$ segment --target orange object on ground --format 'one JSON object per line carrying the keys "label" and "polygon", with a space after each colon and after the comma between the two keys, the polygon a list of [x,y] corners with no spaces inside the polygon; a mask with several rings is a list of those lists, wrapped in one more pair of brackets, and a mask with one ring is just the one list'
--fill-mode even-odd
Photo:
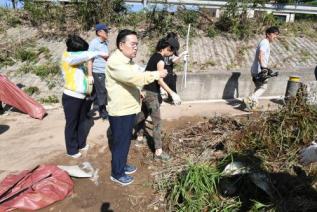
{"label": "orange object on ground", "polygon": [[29,114],[31,117],[39,119],[43,119],[46,113],[46,111],[43,106],[34,100],[23,91],[19,88],[13,83],[5,76],[0,74],[0,101],[4,102],[4,103],[14,107],[21,111],[22,112]]}
{"label": "orange object on ground", "polygon": [[0,184],[0,212],[5,211],[10,211],[15,209],[28,210],[36,210],[47,206],[57,201],[63,200],[66,197],[72,193],[74,184],[68,174],[64,171],[60,169],[55,165],[42,165],[38,166],[32,170],[23,171],[16,175],[10,175],[5,178]]}

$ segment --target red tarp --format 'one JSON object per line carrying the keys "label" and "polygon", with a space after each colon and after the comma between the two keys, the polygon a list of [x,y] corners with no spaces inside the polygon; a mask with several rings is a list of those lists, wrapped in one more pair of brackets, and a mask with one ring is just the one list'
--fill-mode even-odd
{"label": "red tarp", "polygon": [[6,77],[5,76],[0,74],[0,101],[1,101],[16,108],[22,112],[29,114],[30,116],[34,118],[41,119],[45,116],[46,112],[43,106],[34,100],[30,97],[13,83]]}
{"label": "red tarp", "polygon": [[32,170],[23,171],[15,175],[10,175],[5,178],[0,184],[0,212],[6,211],[10,211],[15,209],[28,210],[36,210],[47,206],[57,201],[63,200],[66,197],[72,193],[74,184],[68,174],[64,171],[60,169],[55,165],[42,165],[37,167]]}

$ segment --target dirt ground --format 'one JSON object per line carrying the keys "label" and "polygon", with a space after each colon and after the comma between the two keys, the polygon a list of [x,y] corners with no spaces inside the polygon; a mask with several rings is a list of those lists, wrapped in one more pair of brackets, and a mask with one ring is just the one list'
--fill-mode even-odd
{"label": "dirt ground", "polygon": [[[95,169],[99,169],[99,177],[96,183],[88,179],[73,179],[75,183],[73,194],[64,200],[56,203],[39,211],[152,211],[156,210],[163,211],[163,208],[155,208],[153,203],[157,201],[155,198],[155,192],[152,187],[152,182],[151,173],[155,172],[153,163],[157,163],[152,160],[150,150],[146,148],[137,148],[132,143],[129,155],[129,163],[136,165],[139,170],[134,174],[135,178],[135,183],[125,187],[120,186],[109,180],[111,155],[107,144],[106,131],[109,125],[107,121],[105,122],[99,119],[93,120],[93,126],[88,137],[88,142],[91,147],[85,155],[79,159],[71,159],[65,155],[64,132],[64,126],[65,122],[62,108],[58,105],[54,108],[48,110],[48,114],[42,121],[30,118],[29,116],[16,112],[11,112],[0,116],[0,180],[13,171],[19,171],[31,168],[39,164],[47,163],[61,165],[72,165],[79,164],[85,161],[89,161]],[[163,131],[169,131],[186,126],[201,120],[204,118],[216,115],[227,115],[231,116],[247,114],[246,112],[240,110],[238,102],[207,102],[203,103],[185,103],[179,106],[174,106],[166,104],[162,105],[162,116],[164,120]],[[261,104],[264,110],[276,108],[277,104],[267,100],[263,100]]]}

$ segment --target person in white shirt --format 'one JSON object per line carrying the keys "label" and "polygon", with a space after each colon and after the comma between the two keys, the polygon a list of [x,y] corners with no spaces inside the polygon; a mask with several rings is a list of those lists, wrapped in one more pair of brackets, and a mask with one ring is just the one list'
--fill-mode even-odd
{"label": "person in white shirt", "polygon": [[255,57],[253,63],[251,67],[251,73],[252,79],[255,85],[255,89],[253,93],[248,97],[244,99],[244,102],[248,110],[252,110],[255,109],[258,103],[258,98],[266,91],[267,87],[268,80],[261,77],[260,78],[260,73],[268,69],[268,65],[270,56],[270,43],[271,43],[276,39],[279,34],[280,33],[278,28],[273,26],[273,27],[268,28],[266,31],[266,38],[262,40],[261,41],[258,45],[256,49]]}

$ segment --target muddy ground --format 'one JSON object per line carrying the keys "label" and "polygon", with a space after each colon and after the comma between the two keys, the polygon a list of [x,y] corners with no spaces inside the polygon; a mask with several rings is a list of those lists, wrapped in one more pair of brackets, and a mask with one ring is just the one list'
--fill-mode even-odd
{"label": "muddy ground", "polygon": [[[151,175],[159,165],[152,160],[152,155],[148,148],[141,148],[135,147],[132,142],[129,157],[129,162],[137,166],[138,170],[135,174],[135,182],[131,185],[124,187],[118,185],[109,180],[111,155],[107,144],[106,133],[108,122],[104,122],[95,117],[94,124],[87,139],[92,148],[81,159],[70,159],[65,154],[64,139],[63,130],[65,122],[62,108],[58,106],[53,109],[48,110],[48,115],[43,121],[32,119],[26,115],[15,112],[11,112],[7,115],[0,116],[0,180],[4,178],[9,172],[29,169],[39,164],[45,163],[67,165],[74,165],[88,160],[96,169],[99,169],[99,177],[97,185],[88,179],[73,179],[75,183],[73,194],[64,200],[56,203],[39,211],[152,211],[156,210],[163,211],[163,208],[156,208],[154,203],[158,201],[152,186],[153,179]],[[216,102],[212,103],[186,103],[179,106],[162,105],[162,113],[164,121],[163,130],[165,132],[170,131],[190,125],[212,116],[221,114],[230,116],[248,114],[239,109],[235,104],[224,102]],[[267,100],[262,102],[264,109],[273,108],[272,105],[276,108],[277,105]]]}

